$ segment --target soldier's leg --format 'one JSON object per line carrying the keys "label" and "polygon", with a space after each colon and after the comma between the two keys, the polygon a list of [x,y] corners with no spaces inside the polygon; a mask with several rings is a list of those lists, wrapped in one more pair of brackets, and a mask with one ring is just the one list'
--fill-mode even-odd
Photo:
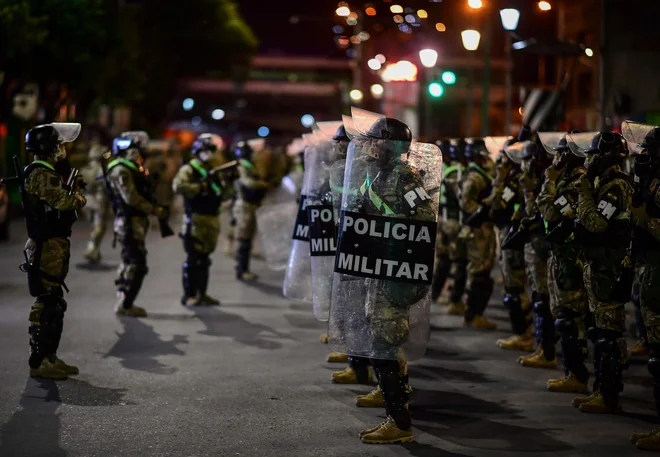
{"label": "soldier's leg", "polygon": [[249,268],[252,246],[256,228],[256,221],[255,217],[256,205],[255,205],[240,200],[236,202],[235,208],[236,220],[237,224],[236,229],[237,248],[236,259],[236,277],[240,280],[255,280],[257,276],[250,272]]}
{"label": "soldier's leg", "polygon": [[370,365],[368,358],[353,356],[348,356],[348,362],[349,366],[345,369],[341,371],[332,373],[331,380],[333,383],[344,384],[366,384],[370,383],[372,379]]}
{"label": "soldier's leg", "polygon": [[640,302],[640,287],[639,274],[641,269],[638,268],[636,273],[631,295],[631,300],[634,307],[635,321],[638,340],[631,350],[631,356],[644,356],[648,355],[648,341],[646,329],[644,324],[644,320]]}
{"label": "soldier's leg", "polygon": [[236,220],[233,212],[234,204],[234,200],[226,200],[221,207],[221,216],[223,231],[223,253],[227,256],[232,256],[235,254],[234,241],[234,235],[236,224]]}
{"label": "soldier's leg", "polygon": [[61,287],[53,285],[48,287],[46,292],[38,296],[32,307],[29,318],[30,324],[29,328],[31,353],[29,358],[30,376],[50,379],[67,379],[67,373],[56,366],[56,355],[63,327],[63,319],[66,308],[66,303],[63,299],[63,292]]}
{"label": "soldier's leg", "polygon": [[138,307],[134,305],[135,300],[142,286],[144,279],[148,272],[147,261],[146,257],[147,253],[144,239],[138,239],[126,236],[122,238],[123,243],[121,256],[122,258],[122,264],[120,267],[120,276],[117,282],[119,299],[117,304],[116,311],[118,314],[136,317],[146,317],[146,311],[142,308]]}
{"label": "soldier's leg", "polygon": [[450,272],[451,264],[449,256],[449,247],[446,234],[439,231],[436,240],[435,263],[432,287],[432,293],[431,297],[433,301],[436,301],[440,296],[444,288],[445,284]]}
{"label": "soldier's leg", "polygon": [[604,265],[594,265],[586,264],[585,269],[585,285],[589,298],[590,306],[594,314],[595,329],[590,329],[590,336],[596,340],[594,350],[597,369],[596,373],[599,395],[587,402],[578,406],[582,412],[597,413],[609,413],[622,410],[619,395],[623,389],[622,372],[627,366],[627,345],[623,336],[625,329],[625,314],[624,303],[611,302],[607,300],[609,294],[616,283],[616,275],[613,270],[609,271],[603,269]]}
{"label": "soldier's leg", "polygon": [[107,229],[107,221],[106,212],[102,210],[93,211],[92,223],[93,221],[93,227],[88,244],[87,249],[84,254],[84,255],[90,262],[97,263],[101,261],[100,247]]}
{"label": "soldier's leg", "polygon": [[371,359],[371,363],[377,375],[380,389],[382,393],[388,419],[377,428],[365,430],[361,435],[362,442],[376,444],[389,444],[407,442],[414,440],[411,428],[411,418],[407,406],[409,398],[406,376],[399,361],[393,360]]}
{"label": "soldier's leg", "polygon": [[465,312],[465,306],[463,302],[467,281],[467,247],[464,239],[459,239],[457,233],[449,238],[449,257],[451,264],[450,276],[454,279],[450,287],[448,313],[462,316]]}
{"label": "soldier's leg", "polygon": [[465,315],[465,324],[476,328],[493,330],[497,326],[483,316],[483,314],[494,289],[494,282],[490,275],[493,266],[495,246],[494,231],[485,226],[479,229],[473,229],[471,236],[467,241],[468,271],[468,277],[467,309]]}

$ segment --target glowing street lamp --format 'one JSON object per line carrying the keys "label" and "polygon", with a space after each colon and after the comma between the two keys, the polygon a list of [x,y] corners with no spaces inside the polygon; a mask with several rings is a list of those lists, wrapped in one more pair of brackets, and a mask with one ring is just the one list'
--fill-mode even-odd
{"label": "glowing street lamp", "polygon": [[349,8],[346,6],[341,6],[337,8],[336,11],[337,16],[343,17],[347,17],[349,16],[351,12]]}
{"label": "glowing street lamp", "polygon": [[432,49],[421,49],[419,53],[420,60],[423,66],[427,68],[431,68],[435,66],[437,62],[438,58],[438,52]]}
{"label": "glowing street lamp", "polygon": [[510,31],[514,31],[517,29],[520,17],[520,11],[516,9],[512,8],[508,8],[500,10],[500,16],[502,25],[505,30]]}
{"label": "glowing street lamp", "polygon": [[383,97],[384,91],[384,87],[380,84],[374,84],[370,86],[370,91],[372,95],[375,99],[379,99]]}
{"label": "glowing street lamp", "polygon": [[465,49],[469,51],[475,51],[478,49],[481,36],[479,32],[475,30],[465,30],[461,32],[462,43]]}
{"label": "glowing street lamp", "polygon": [[548,11],[552,9],[551,4],[547,1],[539,1],[538,5],[539,9],[543,11]]}
{"label": "glowing street lamp", "polygon": [[362,91],[357,89],[354,89],[350,91],[349,95],[351,99],[352,100],[358,102],[356,101],[360,101],[363,99],[363,95]]}
{"label": "glowing street lamp", "polygon": [[373,70],[375,71],[380,70],[380,69],[382,65],[380,61],[375,58],[371,58],[367,63],[368,67]]}
{"label": "glowing street lamp", "polygon": [[473,9],[479,9],[483,7],[483,4],[481,0],[468,0],[468,6]]}

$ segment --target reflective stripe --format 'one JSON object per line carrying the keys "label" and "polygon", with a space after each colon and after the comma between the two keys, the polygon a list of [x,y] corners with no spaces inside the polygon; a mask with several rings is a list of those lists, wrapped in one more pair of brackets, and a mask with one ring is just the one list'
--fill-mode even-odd
{"label": "reflective stripe", "polygon": [[473,169],[481,174],[488,179],[492,181],[493,179],[482,167],[476,164],[470,164],[469,168]]}
{"label": "reflective stripe", "polygon": [[255,168],[253,164],[249,161],[245,159],[240,159],[239,163],[242,166],[249,169],[253,169]]}
{"label": "reflective stripe", "polygon": [[140,172],[140,170],[138,166],[133,162],[129,160],[122,158],[117,158],[108,164],[108,170],[112,169],[114,167],[120,164],[128,167],[136,171]]}
{"label": "reflective stripe", "polygon": [[514,211],[518,211],[520,207],[520,204],[519,203],[515,203],[513,207],[514,209]]}
{"label": "reflective stripe", "polygon": [[360,192],[364,197],[364,194],[368,192],[370,200],[376,207],[380,211],[384,212],[385,215],[392,215],[396,214],[376,193],[372,188],[372,181],[371,183],[367,174],[367,178],[360,188]]}
{"label": "reflective stripe", "polygon": [[42,165],[49,169],[53,171],[56,171],[53,165],[45,161],[39,160],[34,160],[33,163]]}
{"label": "reflective stripe", "polygon": [[450,165],[452,166],[447,166],[444,170],[444,175],[445,177],[454,172],[458,171],[459,168],[458,165]]}
{"label": "reflective stripe", "polygon": [[[195,170],[201,175],[204,180],[208,178],[208,173],[201,163],[196,159],[192,159],[189,163],[193,168]],[[216,196],[220,196],[222,192],[219,186],[214,182],[210,183],[212,189],[216,195]]]}

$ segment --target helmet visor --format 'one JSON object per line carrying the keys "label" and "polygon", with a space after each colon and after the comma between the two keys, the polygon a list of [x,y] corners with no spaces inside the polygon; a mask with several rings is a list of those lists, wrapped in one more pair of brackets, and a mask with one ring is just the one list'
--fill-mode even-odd
{"label": "helmet visor", "polygon": [[355,129],[358,133],[358,134],[366,136],[369,131],[375,122],[381,119],[387,118],[382,114],[372,112],[358,108],[352,107],[351,109],[351,113]]}
{"label": "helmet visor", "polygon": [[321,122],[317,122],[316,125],[320,133],[324,136],[326,140],[330,140],[336,133],[339,128],[342,124],[342,121],[323,121]]}
{"label": "helmet visor", "polygon": [[484,140],[486,147],[493,161],[499,154],[502,151],[507,140],[511,139],[513,137],[501,136],[487,136]]}
{"label": "helmet visor", "polygon": [[526,141],[524,142],[518,142],[504,148],[505,153],[510,160],[517,164],[521,164],[523,159],[525,148],[531,141]]}
{"label": "helmet visor", "polygon": [[131,138],[134,142],[139,143],[142,147],[146,147],[150,139],[148,134],[144,131],[129,131],[121,134],[121,138]]}
{"label": "helmet visor", "polygon": [[59,136],[60,141],[63,143],[71,142],[77,139],[81,131],[81,127],[82,127],[80,123],[51,123],[52,127],[56,130]]}
{"label": "helmet visor", "polygon": [[[640,154],[643,148],[641,145],[645,142],[646,136],[657,126],[629,121],[624,121],[622,125],[622,135],[628,143],[628,147],[633,154]],[[660,141],[660,137],[656,140]]]}
{"label": "helmet visor", "polygon": [[342,120],[347,136],[351,139],[359,135],[359,133],[355,127],[352,117],[347,115],[342,115]]}
{"label": "helmet visor", "polygon": [[566,136],[566,132],[537,132],[538,136],[546,152],[553,155],[557,153],[557,148],[561,140]]}
{"label": "helmet visor", "polygon": [[575,155],[579,157],[585,158],[589,152],[593,150],[591,146],[594,139],[600,132],[595,131],[590,132],[578,133],[572,134],[568,134],[566,138],[569,147],[571,151]]}
{"label": "helmet visor", "polygon": [[247,142],[246,142],[251,149],[255,152],[260,151],[265,148],[265,139],[260,138],[256,138],[256,139],[247,140]]}

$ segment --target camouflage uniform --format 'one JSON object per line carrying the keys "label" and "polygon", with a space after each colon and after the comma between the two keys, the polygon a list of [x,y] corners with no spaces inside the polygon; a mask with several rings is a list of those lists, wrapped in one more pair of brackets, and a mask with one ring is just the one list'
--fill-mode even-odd
{"label": "camouflage uniform", "polygon": [[88,200],[86,211],[92,223],[93,227],[87,249],[84,256],[92,262],[99,262],[101,258],[100,250],[100,246],[106,232],[108,219],[110,215],[111,205],[102,181],[97,178],[102,175],[102,165],[99,160],[91,160],[89,164],[81,171],[87,185],[85,189],[85,194]]}
{"label": "camouflage uniform", "polygon": [[256,232],[256,220],[255,213],[263,200],[267,190],[278,185],[287,172],[287,165],[286,154],[275,154],[268,147],[254,151],[250,160],[244,158],[239,161],[239,177],[237,181],[237,198],[233,209],[236,222],[235,237],[238,242],[236,273],[238,278],[249,271],[249,258],[251,254],[253,238]]}
{"label": "camouflage uniform", "polygon": [[[584,391],[589,375],[584,362],[588,354],[587,333],[588,304],[582,275],[583,263],[580,257],[580,245],[575,239],[572,229],[577,210],[578,192],[575,188],[575,184],[585,172],[583,167],[579,166],[562,172],[558,180],[552,176],[546,177],[543,187],[537,199],[537,204],[545,222],[547,234],[557,229],[564,239],[553,239],[551,245],[551,254],[548,263],[548,282],[552,312],[557,318],[555,326],[561,341],[566,379],[550,380],[548,384],[549,390],[562,391]],[[573,377],[579,383],[570,383]],[[567,230],[563,229],[563,225],[571,227]],[[561,382],[561,386],[553,385]]]}
{"label": "camouflage uniform", "polygon": [[[506,348],[514,341],[519,341],[516,336],[520,337],[528,333],[531,323],[530,314],[530,301],[525,290],[527,278],[525,268],[524,249],[501,249],[500,260],[504,285],[504,292],[503,303],[508,312],[514,335],[512,339],[498,340],[498,346]],[[512,219],[519,210],[520,204],[523,200],[522,191],[519,180],[521,172],[520,168],[504,154],[501,154],[496,170],[492,193],[489,198],[494,220],[498,230],[499,240],[501,246],[514,223]],[[521,349],[517,345],[510,348]]]}
{"label": "camouflage uniform", "polygon": [[443,290],[447,277],[450,276],[454,279],[450,294],[449,304],[461,303],[467,279],[467,250],[464,240],[459,239],[460,227],[460,205],[459,201],[461,181],[461,177],[465,170],[462,164],[458,163],[444,167],[442,187],[440,191],[440,215],[438,219],[432,299],[436,300]]}
{"label": "camouflage uniform", "polygon": [[149,226],[149,215],[156,214],[157,207],[153,202],[148,186],[144,168],[131,161],[119,157],[108,164],[108,179],[113,191],[113,195],[117,202],[118,209],[114,222],[114,229],[115,239],[122,245],[121,260],[115,281],[120,299],[123,294],[122,305],[124,309],[131,309],[148,271],[147,262],[147,253],[145,241]]}
{"label": "camouflage uniform", "polygon": [[[85,199],[78,191],[71,194],[64,187],[62,177],[55,171],[53,158],[43,156],[43,160],[36,160],[24,170],[23,201],[29,238],[25,246],[25,252],[27,259],[28,282],[30,294],[36,298],[29,316],[30,325],[29,329],[31,354],[29,360],[29,364],[34,373],[46,359],[57,369],[68,368],[56,356],[62,334],[64,314],[67,308],[67,304],[63,297],[64,281],[69,270],[71,226],[77,217],[77,213],[86,203]],[[60,379],[66,378],[66,374],[76,374],[77,368],[73,371],[66,371]]]}
{"label": "camouflage uniform", "polygon": [[218,237],[220,232],[220,220],[219,215],[223,192],[222,188],[217,180],[208,185],[205,180],[212,165],[193,158],[190,162],[180,168],[173,182],[173,189],[175,193],[182,195],[184,199],[185,212],[183,218],[181,235],[187,257],[186,261],[183,266],[183,278],[184,292],[183,305],[190,298],[197,299],[195,303],[202,301],[205,297],[209,279],[209,270],[211,263],[210,255],[215,251]]}
{"label": "camouflage uniform", "polygon": [[[494,284],[490,274],[494,263],[496,244],[493,221],[487,220],[477,227],[464,227],[460,235],[465,241],[467,248],[467,259],[468,287],[467,310],[465,316],[466,323],[470,323],[477,317],[481,320],[493,290]],[[470,164],[462,183],[461,204],[461,210],[467,215],[472,215],[482,208],[484,200],[490,195],[492,188],[492,179],[487,170],[476,164]]]}
{"label": "camouflage uniform", "polygon": [[[586,404],[579,405],[582,411],[591,412],[592,406],[598,407],[593,412],[602,412],[604,397],[597,392],[611,393],[618,403],[618,393],[623,387],[621,380],[621,372],[627,364],[627,347],[623,334],[625,330],[625,302],[618,301],[613,295],[630,240],[630,224],[629,213],[632,191],[627,175],[623,174],[618,165],[613,165],[604,170],[592,183],[586,174],[579,181],[579,193],[577,214],[579,223],[578,233],[583,250],[584,262],[584,281],[590,308],[594,318],[595,329],[590,329],[590,338],[595,342],[594,359],[596,381],[594,387],[596,397]],[[617,406],[612,405],[605,408],[608,412]]]}

